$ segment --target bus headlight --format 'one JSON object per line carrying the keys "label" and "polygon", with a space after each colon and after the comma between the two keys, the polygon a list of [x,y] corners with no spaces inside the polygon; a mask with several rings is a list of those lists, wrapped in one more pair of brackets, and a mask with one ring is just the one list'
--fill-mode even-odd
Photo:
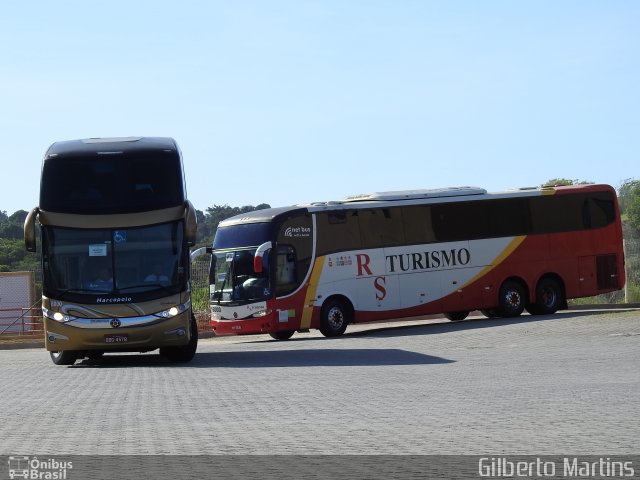
{"label": "bus headlight", "polygon": [[155,314],[154,315],[158,317],[165,318],[172,318],[188,310],[190,306],[190,300],[180,305],[174,306],[162,311]]}
{"label": "bus headlight", "polygon": [[42,308],[43,315],[48,318],[62,323],[71,321],[77,318],[60,312],[53,312],[46,308]]}
{"label": "bus headlight", "polygon": [[263,310],[253,313],[252,316],[257,318],[266,316],[272,313],[272,310],[270,309],[266,309],[264,310]]}

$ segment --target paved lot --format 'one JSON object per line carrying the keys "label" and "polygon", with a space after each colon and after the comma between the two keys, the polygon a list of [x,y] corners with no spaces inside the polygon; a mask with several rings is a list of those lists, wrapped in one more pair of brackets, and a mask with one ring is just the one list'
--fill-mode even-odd
{"label": "paved lot", "polygon": [[240,454],[438,454],[630,454],[639,452],[640,428],[640,310],[623,311],[571,311],[549,316],[501,320],[474,319],[458,323],[435,321],[351,327],[343,338],[325,340],[318,333],[296,334],[289,342],[275,342],[265,336],[216,338],[201,341],[196,359],[185,367],[165,363],[155,354],[106,356],[101,363],[84,363],[69,367],[54,366],[43,349],[0,350],[2,409],[0,415],[0,454]]}

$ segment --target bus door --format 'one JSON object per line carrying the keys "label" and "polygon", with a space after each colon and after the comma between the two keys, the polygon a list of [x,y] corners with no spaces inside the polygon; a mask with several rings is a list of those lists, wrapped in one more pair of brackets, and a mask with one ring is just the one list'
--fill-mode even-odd
{"label": "bus door", "polygon": [[595,256],[583,256],[578,258],[578,291],[580,296],[587,295],[594,295],[597,289],[597,281]]}

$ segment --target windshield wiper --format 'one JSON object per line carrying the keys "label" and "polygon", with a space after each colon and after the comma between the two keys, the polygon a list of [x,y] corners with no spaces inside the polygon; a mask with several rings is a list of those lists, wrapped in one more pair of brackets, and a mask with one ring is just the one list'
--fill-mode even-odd
{"label": "windshield wiper", "polygon": [[[231,260],[231,262],[229,262],[229,267],[225,275],[225,277],[219,291],[217,301],[218,299],[218,305],[222,304],[221,303],[224,292],[224,289],[227,283],[227,281],[231,275],[231,272],[234,264],[234,260]],[[216,292],[214,292],[214,297],[216,294]]]}

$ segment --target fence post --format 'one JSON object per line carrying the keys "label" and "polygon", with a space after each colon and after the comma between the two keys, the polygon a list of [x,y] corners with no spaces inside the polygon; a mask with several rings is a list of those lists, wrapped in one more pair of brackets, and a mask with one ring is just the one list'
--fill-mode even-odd
{"label": "fence post", "polygon": [[625,304],[629,303],[628,300],[628,277],[629,279],[628,272],[628,266],[627,257],[628,259],[627,244],[626,239],[623,239],[623,243],[624,265],[624,276],[625,274],[624,281],[625,279],[624,288],[624,302]]}

